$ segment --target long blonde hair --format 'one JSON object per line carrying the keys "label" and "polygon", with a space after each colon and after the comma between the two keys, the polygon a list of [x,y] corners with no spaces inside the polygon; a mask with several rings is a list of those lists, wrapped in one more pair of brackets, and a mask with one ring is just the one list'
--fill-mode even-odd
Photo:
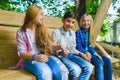
{"label": "long blonde hair", "polygon": [[26,14],[23,26],[22,25],[22,30],[25,31],[26,31],[26,27],[27,29],[28,27],[33,25],[33,23],[36,27],[35,34],[36,45],[38,49],[39,50],[43,52],[44,54],[48,55],[48,56],[52,54],[52,52],[50,48],[50,46],[53,42],[49,35],[47,30],[42,21],[42,23],[39,23],[38,19],[39,17],[40,12],[42,11],[41,7],[37,6],[29,6],[26,12]]}
{"label": "long blonde hair", "polygon": [[88,33],[89,31],[89,41],[90,45],[94,47],[95,45],[94,46],[95,40],[94,35],[93,31],[94,32],[93,28],[94,30],[93,23],[93,19],[91,15],[86,13],[86,14],[83,15],[80,20],[80,25],[82,28],[82,24],[84,17],[88,16],[90,19],[90,25]]}

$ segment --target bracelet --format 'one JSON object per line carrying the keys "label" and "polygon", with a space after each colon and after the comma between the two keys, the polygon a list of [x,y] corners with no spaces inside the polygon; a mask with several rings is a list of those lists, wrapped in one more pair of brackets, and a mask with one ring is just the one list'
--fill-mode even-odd
{"label": "bracelet", "polygon": [[33,54],[32,56],[32,60],[35,60],[35,56],[38,54]]}

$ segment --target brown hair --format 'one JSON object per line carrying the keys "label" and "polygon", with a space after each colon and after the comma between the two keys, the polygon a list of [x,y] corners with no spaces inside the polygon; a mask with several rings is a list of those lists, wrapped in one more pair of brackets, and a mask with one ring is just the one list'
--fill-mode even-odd
{"label": "brown hair", "polygon": [[22,30],[25,31],[26,31],[26,27],[27,28],[33,25],[33,24],[36,25],[35,35],[36,43],[38,50],[42,51],[43,53],[47,55],[51,55],[52,53],[52,51],[50,49],[50,45],[53,43],[52,40],[49,35],[46,28],[43,23],[44,22],[40,23],[38,21],[39,15],[42,10],[41,7],[37,6],[29,6],[27,10],[24,23],[22,27]]}
{"label": "brown hair", "polygon": [[[94,43],[96,42],[94,41],[95,39],[94,39],[94,33],[93,33],[94,31],[93,31],[93,19],[92,16],[90,14],[87,14],[87,13],[82,16],[80,20],[80,25],[82,27],[82,22],[83,22],[84,17],[88,16],[90,18],[90,27],[89,27],[89,42],[91,46],[93,46],[94,47]],[[93,31],[93,32],[92,32]]]}
{"label": "brown hair", "polygon": [[76,18],[76,17],[74,13],[75,12],[66,12],[63,17],[64,19],[69,18],[77,19]]}
{"label": "brown hair", "polygon": [[45,28],[43,22],[42,24],[37,26],[36,31],[35,35],[36,33],[35,37],[36,35],[36,40],[37,48],[43,52],[45,54],[49,56],[50,55],[52,55],[52,52],[50,48],[51,44],[53,44],[53,42],[49,34],[48,33],[47,29]]}

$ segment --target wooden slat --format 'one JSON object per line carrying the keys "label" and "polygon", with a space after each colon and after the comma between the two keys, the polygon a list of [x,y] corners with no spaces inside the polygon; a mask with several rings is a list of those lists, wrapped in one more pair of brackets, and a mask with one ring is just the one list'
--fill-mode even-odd
{"label": "wooden slat", "polygon": [[24,20],[25,14],[21,13],[8,11],[2,10],[0,10],[0,24],[4,24],[2,25],[6,24],[7,25],[20,26],[22,25]]}
{"label": "wooden slat", "polygon": [[[15,26],[22,26],[24,21],[25,13],[13,12],[4,10],[0,10],[0,24],[4,25]],[[52,28],[53,29],[58,28],[63,26],[62,23],[61,18],[58,18],[45,16],[44,19],[44,23],[47,28]],[[75,30],[79,28],[77,24],[77,23],[76,21],[75,27],[72,29]]]}
{"label": "wooden slat", "polygon": [[0,45],[0,56],[1,54],[5,55],[9,54],[9,55],[14,52],[15,54],[17,51],[17,45],[16,44],[12,44],[8,45],[4,44],[6,45]]}
{"label": "wooden slat", "polygon": [[105,49],[112,52],[113,51],[115,53],[120,54],[120,48],[117,48],[105,43],[99,42],[100,45]]}
{"label": "wooden slat", "polygon": [[19,59],[17,52],[16,44],[12,44],[14,45],[0,45],[0,68],[7,68],[11,66],[15,66],[17,63]]}
{"label": "wooden slat", "polygon": [[0,26],[0,44],[16,44],[16,32],[18,28],[12,27],[8,27]]}
{"label": "wooden slat", "polygon": [[34,76],[31,74],[21,69],[22,70],[11,70],[4,69],[0,70],[0,80],[36,80],[35,76]]}

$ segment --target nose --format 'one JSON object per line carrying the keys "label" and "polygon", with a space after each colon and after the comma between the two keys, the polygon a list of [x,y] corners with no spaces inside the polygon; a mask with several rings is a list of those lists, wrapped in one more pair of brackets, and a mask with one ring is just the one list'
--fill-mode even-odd
{"label": "nose", "polygon": [[75,26],[74,25],[71,21],[69,25],[71,26],[69,27],[71,27]]}

